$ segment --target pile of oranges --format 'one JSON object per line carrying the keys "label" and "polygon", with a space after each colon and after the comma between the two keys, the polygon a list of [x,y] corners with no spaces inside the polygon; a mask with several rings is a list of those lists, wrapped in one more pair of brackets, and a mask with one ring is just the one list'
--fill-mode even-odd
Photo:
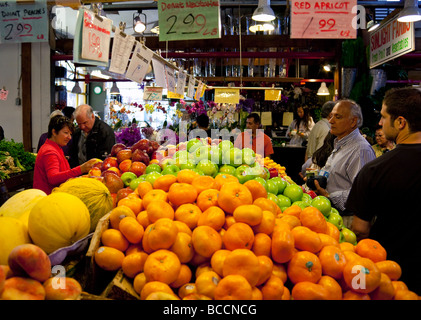
{"label": "pile of oranges", "polygon": [[121,268],[126,277],[132,280],[134,290],[138,293],[141,299],[198,300],[251,300],[314,300],[418,299],[418,295],[408,289],[405,283],[399,280],[402,270],[396,262],[386,259],[386,250],[374,239],[361,240],[356,245],[346,242],[339,243],[339,231],[336,226],[326,221],[322,213],[314,207],[301,208],[295,204],[282,212],[275,202],[267,198],[267,191],[259,182],[252,180],[240,185],[236,177],[226,174],[213,177],[200,175],[190,169],[183,169],[176,175],[163,175],[152,184],[146,181],[141,182],[135,191],[119,201],[110,213],[109,228],[102,233],[101,244],[94,256],[96,264],[106,270],[115,271]]}

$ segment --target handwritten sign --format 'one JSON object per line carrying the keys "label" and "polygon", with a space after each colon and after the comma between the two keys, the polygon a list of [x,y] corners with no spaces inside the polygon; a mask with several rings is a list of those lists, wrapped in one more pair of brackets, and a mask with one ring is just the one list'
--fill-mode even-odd
{"label": "handwritten sign", "polygon": [[404,54],[415,50],[415,30],[413,22],[398,22],[396,17],[374,31],[370,33],[370,68],[377,66]]}
{"label": "handwritten sign", "polygon": [[196,91],[195,96],[194,94],[194,99],[198,101],[203,96],[205,87],[204,83],[201,81],[199,81]]}
{"label": "handwritten sign", "polygon": [[146,87],[145,86],[143,99],[146,100],[162,100],[162,96],[163,88],[161,87]]}
{"label": "handwritten sign", "polygon": [[317,38],[344,39],[350,38],[354,39],[357,35],[357,31],[355,26],[353,26],[353,20],[356,16],[356,10],[357,0],[352,0],[338,1],[334,0],[330,1],[308,0],[303,1],[293,0],[291,4],[291,38],[308,38],[312,39]]}
{"label": "handwritten sign", "polygon": [[215,88],[215,92],[214,99],[215,103],[223,103],[234,104],[238,104],[240,98],[239,89],[221,88]]}
{"label": "handwritten sign", "polygon": [[1,89],[0,92],[0,100],[6,101],[7,99],[7,98],[9,91],[4,89]]}
{"label": "handwritten sign", "polygon": [[179,69],[177,76],[176,94],[181,95],[184,97],[185,84],[186,82],[187,75],[185,71],[181,69]]}
{"label": "handwritten sign", "polygon": [[175,92],[176,82],[174,71],[174,69],[166,65],[164,69],[165,71],[166,87],[168,91]]}
{"label": "handwritten sign", "polygon": [[152,60],[153,69],[155,77],[155,81],[156,85],[161,87],[166,88],[166,82],[165,71],[165,67],[163,62],[153,57]]}
{"label": "handwritten sign", "polygon": [[261,115],[261,124],[267,126],[271,126],[272,124],[272,112],[262,112]]}
{"label": "handwritten sign", "polygon": [[193,98],[194,94],[195,78],[191,76],[189,76],[188,86],[187,93],[187,97],[192,98]]}
{"label": "handwritten sign", "polygon": [[129,64],[126,74],[127,78],[138,83],[141,83],[146,75],[152,59],[153,53],[152,51],[148,49],[137,40],[136,46]]}
{"label": "handwritten sign", "polygon": [[46,1],[41,1],[39,0],[30,4],[17,4],[16,1],[0,1],[0,29],[1,43],[12,43],[35,42],[48,42],[48,13]]}
{"label": "handwritten sign", "polygon": [[123,74],[126,72],[126,68],[135,42],[135,37],[124,33],[117,29],[115,33],[113,44],[110,64],[109,71],[114,73]]}
{"label": "handwritten sign", "polygon": [[196,39],[203,39],[220,38],[220,5],[219,0],[158,0],[158,14],[160,31],[159,36],[159,41],[187,40]]}
{"label": "handwritten sign", "polygon": [[268,101],[280,101],[282,97],[281,92],[283,91],[280,89],[267,89],[269,90],[265,90],[265,100]]}

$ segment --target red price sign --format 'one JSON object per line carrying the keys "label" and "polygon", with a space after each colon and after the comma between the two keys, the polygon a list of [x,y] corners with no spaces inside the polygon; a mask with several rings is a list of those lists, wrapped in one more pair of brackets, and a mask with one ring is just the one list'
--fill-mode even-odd
{"label": "red price sign", "polygon": [[313,0],[299,1],[293,0],[291,4],[291,38],[329,38],[333,39],[350,38],[356,38],[357,33],[355,22],[357,10],[357,0],[337,1],[323,1]]}

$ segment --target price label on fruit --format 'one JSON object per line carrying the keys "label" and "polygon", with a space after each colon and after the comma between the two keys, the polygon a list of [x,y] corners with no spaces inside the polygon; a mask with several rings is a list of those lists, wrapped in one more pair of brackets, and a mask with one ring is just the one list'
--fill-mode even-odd
{"label": "price label on fruit", "polygon": [[307,38],[312,39],[316,38],[339,39],[347,39],[351,38],[355,39],[357,34],[357,30],[356,16],[358,9],[356,0],[336,1],[330,1],[308,0],[305,1],[295,0],[291,2],[291,38]]}
{"label": "price label on fruit", "polygon": [[220,38],[220,4],[219,0],[158,0],[158,12],[160,32],[159,37],[160,41],[203,39]]}
{"label": "price label on fruit", "polygon": [[17,4],[16,1],[0,1],[0,34],[1,36],[0,43],[11,43],[34,42],[44,42],[48,41],[48,12],[46,2],[38,0],[30,4]]}

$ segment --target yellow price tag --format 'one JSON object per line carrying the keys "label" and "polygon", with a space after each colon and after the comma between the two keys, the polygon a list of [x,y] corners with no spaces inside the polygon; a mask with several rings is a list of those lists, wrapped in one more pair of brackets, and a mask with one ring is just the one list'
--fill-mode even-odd
{"label": "yellow price tag", "polygon": [[265,90],[265,100],[276,101],[280,101],[282,96],[281,95],[281,89],[269,89]]}
{"label": "yellow price tag", "polygon": [[183,94],[179,94],[169,91],[167,91],[167,98],[174,99],[183,99],[184,97],[184,95]]}
{"label": "yellow price tag", "polygon": [[221,88],[215,88],[215,103],[220,103],[237,104],[239,103],[240,97],[239,89]]}

